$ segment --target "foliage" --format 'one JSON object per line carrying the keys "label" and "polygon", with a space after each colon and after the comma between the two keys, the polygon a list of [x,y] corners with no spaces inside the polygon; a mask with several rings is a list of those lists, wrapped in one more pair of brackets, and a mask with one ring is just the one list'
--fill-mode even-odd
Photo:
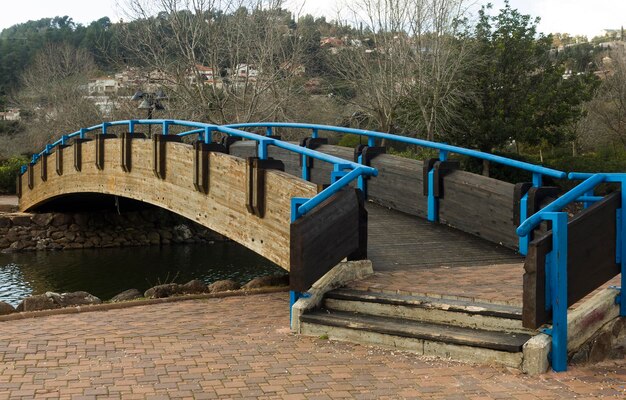
{"label": "foliage", "polygon": [[28,160],[24,158],[20,157],[12,157],[8,159],[0,162],[0,193],[9,194],[15,193],[16,185],[16,179],[19,173],[21,166],[27,164]]}
{"label": "foliage", "polygon": [[14,135],[21,132],[24,128],[22,123],[19,122],[21,121],[8,121],[0,120],[0,136],[5,136],[5,135],[9,136]]}
{"label": "foliage", "polygon": [[88,78],[96,68],[92,57],[86,50],[65,43],[61,44],[47,44],[38,52],[30,66],[22,75],[23,89],[17,99],[20,108],[27,111],[25,119],[26,133],[30,140],[31,148],[26,150],[37,151],[52,139],[63,133],[73,132],[79,127],[89,126],[102,121],[102,117],[99,110],[92,101],[85,99]]}
{"label": "foliage", "polygon": [[109,71],[114,68],[114,61],[119,50],[119,43],[116,38],[115,27],[107,16],[85,26],[75,23],[69,16],[58,16],[53,18],[46,18],[15,25],[3,30],[0,34],[0,97],[19,87],[19,74],[29,66],[37,53],[47,45],[65,43],[88,51],[93,56],[100,70]]}
{"label": "foliage", "polygon": [[535,144],[545,142],[553,146],[572,139],[572,126],[582,115],[581,107],[583,102],[591,97],[595,78],[590,75],[575,76],[568,80],[562,79],[563,68],[551,63],[548,55],[552,39],[536,32],[538,21],[511,8],[508,0],[498,15],[489,17],[486,6],[481,9],[473,40],[480,62],[466,78],[471,81],[476,95],[463,104],[463,128],[445,136],[445,140],[458,145],[473,147],[485,151],[501,148],[512,140]]}
{"label": "foliage", "polygon": [[612,142],[616,143],[620,143],[623,148],[626,148],[626,51],[614,51],[611,63],[612,70],[605,73],[604,78],[599,88],[597,97],[590,103],[589,107],[591,116],[596,124],[601,126]]}

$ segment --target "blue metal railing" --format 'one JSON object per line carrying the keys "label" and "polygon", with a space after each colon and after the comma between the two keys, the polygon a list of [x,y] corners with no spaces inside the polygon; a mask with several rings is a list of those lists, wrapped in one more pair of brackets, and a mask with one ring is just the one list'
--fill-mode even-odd
{"label": "blue metal railing", "polygon": [[621,184],[621,206],[616,215],[617,235],[616,260],[621,266],[621,285],[619,297],[620,316],[626,316],[626,297],[622,291],[626,286],[626,173],[617,173],[613,174],[603,173],[594,174],[584,173],[569,173],[568,178],[574,180],[584,179],[584,181],[527,219],[518,227],[516,232],[520,237],[526,236],[543,221],[552,221],[552,251],[546,255],[546,297],[552,310],[552,329],[543,330],[552,337],[551,365],[555,371],[565,371],[567,367],[567,327],[568,291],[567,284],[568,228],[567,224],[568,214],[562,211],[564,207],[575,202],[584,202],[586,206],[591,202],[600,201],[602,197],[593,195],[593,191],[598,185],[607,182]]}
{"label": "blue metal railing", "polygon": [[[258,157],[265,160],[268,155],[268,146],[274,146],[308,157],[333,164],[334,166],[333,176],[340,178],[331,182],[331,185],[310,199],[299,199],[291,203],[296,205],[291,218],[296,219],[305,214],[349,184],[353,180],[368,176],[377,176],[378,172],[375,168],[369,167],[355,162],[349,161],[287,142],[248,132],[231,127],[190,121],[157,119],[141,119],[106,122],[86,128],[82,128],[77,131],[66,135],[62,135],[60,139],[48,145],[39,153],[33,155],[29,164],[33,165],[44,155],[49,154],[56,146],[68,144],[69,140],[75,138],[85,138],[87,133],[97,131],[106,134],[110,127],[121,126],[127,126],[130,133],[135,133],[135,127],[139,125],[162,125],[162,134],[167,135],[171,126],[179,126],[193,129],[177,134],[179,136],[198,135],[198,139],[210,144],[212,140],[212,133],[217,132],[258,142]],[[23,165],[21,169],[22,175],[27,169]]]}
{"label": "blue metal railing", "polygon": [[[317,138],[320,131],[324,131],[364,136],[368,138],[368,146],[373,147],[376,139],[393,141],[438,150],[440,161],[446,161],[449,154],[453,153],[484,160],[523,170],[532,173],[532,185],[538,187],[542,185],[543,176],[561,179],[566,178],[565,172],[479,151],[426,140],[367,130],[349,128],[305,123],[293,123],[265,122],[263,123],[246,123],[226,125],[232,128],[266,128],[266,135],[271,135],[274,128],[306,129],[312,131],[312,137]],[[433,221],[438,221],[438,200],[434,194],[434,169],[430,169],[428,176],[428,185],[427,212],[428,220]],[[528,195],[524,194],[520,202],[520,221],[526,220],[527,215],[527,207]],[[526,256],[530,236],[522,236],[519,240],[519,253]],[[365,179],[359,178],[359,187],[365,191]],[[307,175],[303,171],[303,178]]]}

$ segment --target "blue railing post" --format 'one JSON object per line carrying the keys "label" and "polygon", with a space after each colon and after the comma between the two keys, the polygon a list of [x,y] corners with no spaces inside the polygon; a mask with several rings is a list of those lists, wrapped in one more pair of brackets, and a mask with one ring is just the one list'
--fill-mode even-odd
{"label": "blue railing post", "polygon": [[130,134],[134,134],[135,133],[135,129],[136,121],[134,120],[129,120],[129,124],[128,122],[129,128],[129,132]]}
{"label": "blue railing post", "polygon": [[[428,180],[427,217],[429,221],[434,222],[439,222],[439,200],[435,197],[434,188],[435,170],[433,166],[428,173]],[[446,150],[439,150],[439,160],[443,162],[447,160],[449,152]]]}
{"label": "blue railing post", "polygon": [[84,139],[86,134],[86,130],[87,131],[85,128],[81,128],[79,131],[79,137],[80,139]]}
{"label": "blue railing post", "polygon": [[211,127],[205,127],[203,138],[205,144],[210,144],[212,141],[212,131],[215,130]]}
{"label": "blue railing post", "polygon": [[368,136],[368,147],[374,147],[376,146],[375,139],[374,137]]}
{"label": "blue railing post", "polygon": [[310,170],[307,164],[308,164],[308,158],[304,153],[302,156],[301,154],[302,166],[302,179],[307,180],[305,181],[310,181]]}
{"label": "blue railing post", "polygon": [[[307,180],[305,181],[310,181],[311,177],[310,169],[308,165],[309,164],[308,160],[308,156],[304,154],[301,155],[302,169],[302,174],[301,172],[302,179]],[[318,131],[316,128],[312,129],[311,138],[314,139],[318,138]]]}
{"label": "blue railing post", "polygon": [[273,132],[273,131],[272,127],[267,127],[266,130],[266,134],[264,135],[268,136],[272,136]]}
{"label": "blue railing post", "polygon": [[258,143],[257,155],[259,159],[264,160],[268,159],[268,146],[274,143],[274,139],[260,139]]}
{"label": "blue railing post", "polygon": [[550,306],[552,310],[552,328],[545,331],[552,336],[551,362],[552,368],[555,372],[567,371],[567,310],[568,306],[567,289],[567,253],[568,251],[567,212],[549,212],[545,214],[545,218],[552,221],[552,251],[546,256],[546,299],[550,299]]}
{"label": "blue railing post", "polygon": [[[357,188],[361,190],[365,198],[366,200],[367,198],[367,193],[366,180],[364,176],[360,175],[357,179]],[[363,164],[363,153],[362,153],[358,155],[357,160],[358,164]]]}
{"label": "blue railing post", "polygon": [[[291,223],[295,222],[300,216],[298,209],[302,204],[306,203],[310,199],[302,198],[295,197],[291,199]],[[298,291],[290,290],[289,295],[289,304],[290,326],[292,326],[293,306],[299,298],[308,297],[308,294],[304,293]]]}
{"label": "blue railing post", "polygon": [[168,135],[169,133],[169,129],[170,121],[165,120],[162,124],[162,134],[164,135]]}
{"label": "blue railing post", "polygon": [[[585,196],[588,197],[592,197],[595,195],[594,190],[590,190],[590,191],[585,192]],[[583,204],[583,206],[585,209],[589,207],[594,203],[590,201],[584,201]]]}
{"label": "blue railing post", "polygon": [[[520,200],[520,223],[522,223],[530,216],[527,215],[528,193],[525,193]],[[528,250],[528,246],[530,242],[530,234],[524,236],[520,236],[518,242],[518,250],[521,255],[527,255]],[[543,179],[541,173],[533,173],[532,178],[532,187],[540,187],[543,183]]]}
{"label": "blue railing post", "polygon": [[[519,236],[518,243],[518,250],[521,255],[526,256],[528,251],[528,248],[530,240],[530,234],[528,234],[523,236]],[[528,193],[525,193],[520,200],[520,224],[524,222],[528,217],[527,213]]]}
{"label": "blue railing post", "polygon": [[110,124],[111,123],[103,122],[102,125],[102,134],[107,134],[107,129]]}

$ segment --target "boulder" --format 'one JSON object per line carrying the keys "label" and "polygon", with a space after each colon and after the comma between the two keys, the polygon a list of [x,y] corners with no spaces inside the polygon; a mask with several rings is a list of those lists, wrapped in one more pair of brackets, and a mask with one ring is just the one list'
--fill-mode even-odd
{"label": "boulder", "polygon": [[14,312],[15,312],[15,308],[11,305],[5,302],[0,301],[0,315],[3,315],[10,314]]}
{"label": "boulder", "polygon": [[208,286],[208,290],[210,293],[214,293],[226,291],[238,290],[242,287],[240,284],[234,281],[230,280],[219,280],[212,283]]}
{"label": "boulder", "polygon": [[24,241],[20,240],[15,242],[14,242],[10,245],[9,249],[14,251],[18,251],[22,250],[28,246],[28,245],[29,244]]}
{"label": "boulder", "polygon": [[195,279],[190,281],[183,285],[182,286],[182,292],[186,294],[197,294],[209,292],[206,284],[201,281],[197,279]]}
{"label": "boulder", "polygon": [[31,218],[33,223],[34,223],[39,226],[48,226],[52,221],[54,217],[54,214],[48,213],[40,213],[38,214],[34,214]]}
{"label": "boulder", "polygon": [[183,224],[181,224],[174,227],[174,231],[177,237],[181,239],[182,240],[186,240],[191,239],[193,235],[190,229],[187,225]]}
{"label": "boulder", "polygon": [[88,214],[76,213],[78,214],[74,214],[73,219],[75,223],[79,226],[84,228],[88,227],[89,223],[89,216]]}
{"label": "boulder", "polygon": [[31,217],[28,215],[14,215],[10,217],[13,226],[27,226],[31,225]]}
{"label": "boulder", "polygon": [[45,295],[50,295],[59,306],[62,307],[99,304],[103,302],[97,297],[87,292],[83,291],[78,291],[76,292],[64,293],[60,294],[49,292]]}
{"label": "boulder", "polygon": [[56,293],[47,292],[49,293],[31,296],[26,298],[18,305],[17,310],[26,312],[33,311],[38,311],[52,309],[56,309],[62,307],[57,303],[55,302],[53,297],[49,294],[59,295]]}
{"label": "boulder", "polygon": [[110,301],[113,302],[117,302],[134,300],[142,297],[143,296],[141,292],[137,289],[129,289],[114,296]]}
{"label": "boulder", "polygon": [[161,298],[170,297],[174,295],[182,293],[182,286],[174,283],[164,284],[155,286],[147,290],[144,294],[144,298]]}
{"label": "boulder", "polygon": [[147,238],[150,243],[151,244],[156,245],[160,244],[161,240],[159,233],[157,232],[152,231],[147,234]]}
{"label": "boulder", "polygon": [[70,214],[60,213],[55,213],[52,220],[51,224],[56,227],[57,227],[70,224],[72,221],[72,217]]}
{"label": "boulder", "polygon": [[279,275],[274,275],[258,277],[253,279],[247,283],[242,287],[245,289],[252,289],[264,287],[289,286],[289,274],[277,274]]}

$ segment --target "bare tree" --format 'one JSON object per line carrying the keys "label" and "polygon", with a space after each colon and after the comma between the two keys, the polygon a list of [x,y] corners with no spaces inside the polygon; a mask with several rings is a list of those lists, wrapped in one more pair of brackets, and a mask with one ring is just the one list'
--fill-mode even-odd
{"label": "bare tree", "polygon": [[92,56],[85,50],[76,48],[66,43],[61,44],[48,44],[36,55],[30,66],[21,76],[23,89],[17,97],[17,102],[26,115],[25,125],[29,142],[27,147],[31,150],[37,150],[54,138],[58,138],[60,134],[70,133],[82,127],[93,125],[102,121],[102,116],[100,111],[92,101],[86,99],[88,79],[95,74],[96,68]]}
{"label": "bare tree", "polygon": [[589,105],[589,118],[595,120],[597,124],[603,127],[604,135],[600,134],[606,138],[598,137],[594,140],[597,142],[608,141],[620,144],[626,148],[626,51],[622,50],[617,50],[612,53],[611,63],[610,68],[604,71],[602,77],[602,82],[597,92],[596,96]]}
{"label": "bare tree", "polygon": [[428,139],[432,140],[436,132],[449,126],[449,122],[456,117],[456,107],[464,94],[460,75],[467,66],[470,52],[466,49],[464,41],[458,40],[459,22],[464,14],[464,0],[357,0],[352,11],[357,21],[354,26],[365,24],[361,37],[350,40],[348,49],[340,52],[333,58],[336,70],[344,81],[351,83],[357,94],[353,101],[369,114],[383,132],[391,132],[398,123],[423,132]]}
{"label": "bare tree", "polygon": [[127,0],[126,12],[135,21],[124,25],[124,41],[133,58],[133,62],[160,76],[157,84],[168,88],[170,114],[183,118],[207,121],[220,124],[285,118],[290,112],[290,101],[301,92],[301,83],[297,71],[302,62],[297,33],[289,26],[290,14],[282,9],[280,0],[157,0]]}

